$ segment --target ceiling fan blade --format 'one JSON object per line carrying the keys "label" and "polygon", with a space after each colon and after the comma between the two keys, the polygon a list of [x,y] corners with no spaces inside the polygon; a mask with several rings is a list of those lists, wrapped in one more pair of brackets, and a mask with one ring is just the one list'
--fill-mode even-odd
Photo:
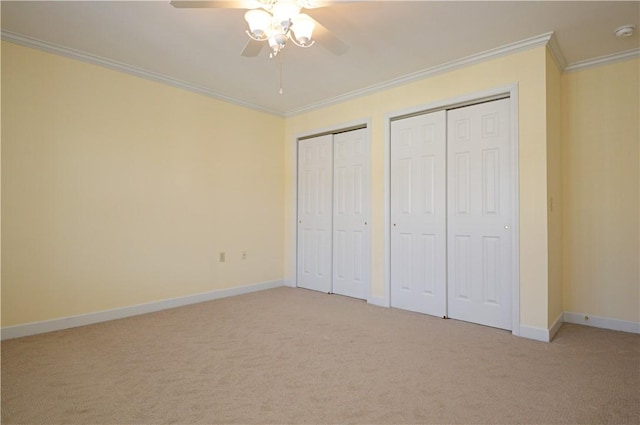
{"label": "ceiling fan blade", "polygon": [[211,1],[171,0],[171,5],[177,8],[229,8],[250,9],[254,9],[260,7],[260,4],[258,0],[253,0],[219,1],[215,0]]}
{"label": "ceiling fan blade", "polygon": [[246,57],[254,57],[258,55],[261,51],[266,42],[253,40],[254,39],[249,39],[240,55]]}
{"label": "ceiling fan blade", "polygon": [[319,23],[314,19],[315,25],[315,31],[314,39],[322,46],[334,54],[340,56],[347,52],[348,46],[334,34],[325,27]]}

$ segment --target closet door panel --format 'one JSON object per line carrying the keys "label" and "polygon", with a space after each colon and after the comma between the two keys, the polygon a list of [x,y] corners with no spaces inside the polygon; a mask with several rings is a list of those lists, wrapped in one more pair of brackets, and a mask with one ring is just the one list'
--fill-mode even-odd
{"label": "closet door panel", "polygon": [[298,212],[297,285],[301,287],[329,293],[332,285],[332,233],[333,197],[332,181],[333,175],[333,148],[332,135],[328,135],[298,141]]}
{"label": "closet door panel", "polygon": [[511,222],[513,203],[510,186],[513,178],[511,168],[510,113],[509,98],[448,111],[448,261],[448,314],[453,318],[505,329],[511,329],[511,287],[512,245]]}
{"label": "closet door panel", "polygon": [[333,274],[333,293],[362,299],[366,299],[369,282],[368,276],[370,252],[369,243],[369,180],[369,148],[366,129],[358,129],[334,135],[334,179],[333,252],[334,269]]}
{"label": "closet door panel", "polygon": [[391,306],[438,316],[446,315],[446,116],[445,110],[393,121],[391,127]]}

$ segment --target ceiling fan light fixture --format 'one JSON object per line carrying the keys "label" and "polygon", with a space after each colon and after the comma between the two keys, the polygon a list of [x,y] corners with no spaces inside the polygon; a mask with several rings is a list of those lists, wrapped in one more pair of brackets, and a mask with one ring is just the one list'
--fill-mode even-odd
{"label": "ceiling fan light fixture", "polygon": [[244,17],[248,24],[250,29],[249,35],[253,38],[257,40],[263,40],[268,38],[268,31],[270,27],[271,23],[271,15],[267,12],[263,10],[258,9],[254,9],[246,12]]}
{"label": "ceiling fan light fixture", "polygon": [[271,11],[273,15],[273,21],[274,25],[279,25],[286,31],[289,27],[293,19],[298,15],[300,11],[300,7],[296,1],[288,0],[280,0],[274,4]]}
{"label": "ceiling fan light fixture", "polygon": [[269,42],[270,46],[272,49],[277,48],[282,48],[286,44],[287,36],[281,33],[276,33],[269,37]]}
{"label": "ceiling fan light fixture", "polygon": [[309,15],[299,13],[304,5],[310,5],[312,0],[255,0],[260,5],[258,9],[249,10],[244,15],[250,29],[245,32],[253,41],[267,41],[271,49],[270,57],[276,56],[285,46],[288,40],[299,47],[306,48],[313,46],[316,42],[312,38],[316,23]]}
{"label": "ceiling fan light fixture", "polygon": [[309,16],[305,14],[298,14],[293,20],[292,30],[298,43],[303,46],[310,46],[311,41],[314,28],[315,28],[315,23],[313,19]]}
{"label": "ceiling fan light fixture", "polygon": [[272,58],[278,55],[279,52],[283,49],[287,41],[287,37],[284,33],[278,32],[271,34],[268,38],[268,42],[271,49],[270,57]]}

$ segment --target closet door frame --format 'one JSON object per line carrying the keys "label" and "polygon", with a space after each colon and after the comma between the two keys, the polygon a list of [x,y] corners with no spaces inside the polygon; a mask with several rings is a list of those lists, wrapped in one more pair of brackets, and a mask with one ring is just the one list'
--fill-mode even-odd
{"label": "closet door frame", "polygon": [[[289,237],[289,242],[292,249],[292,254],[289,258],[289,265],[285,268],[289,270],[290,280],[284,282],[286,286],[294,287],[298,287],[298,233],[298,174],[298,144],[299,140],[330,134],[334,134],[352,130],[363,129],[366,131],[367,153],[370,162],[371,158],[371,118],[368,117],[321,128],[305,132],[298,133],[294,135],[291,141],[292,150],[290,158],[290,168],[293,172],[292,178],[293,182],[291,190],[291,197],[292,201],[291,206],[294,216],[289,225],[290,232]],[[366,288],[366,301],[371,303],[371,269],[372,265],[371,256],[372,241],[371,240],[371,226],[367,226],[367,246],[368,246],[366,274],[365,278],[367,283]],[[371,219],[371,194],[372,188],[370,183],[371,179],[371,164],[369,164],[368,204],[366,206],[369,216],[369,223]]]}
{"label": "closet door frame", "polygon": [[400,119],[416,115],[447,109],[461,107],[504,98],[510,98],[510,114],[511,162],[513,177],[510,189],[513,203],[512,216],[512,233],[511,300],[512,334],[517,336],[521,335],[520,324],[520,302],[519,227],[519,174],[518,159],[519,155],[518,98],[518,85],[514,84],[463,95],[385,114],[384,122],[385,128],[384,159],[384,193],[385,206],[384,215],[384,291],[383,298],[372,300],[374,304],[390,307],[391,293],[391,199],[390,195],[391,167],[391,122]]}

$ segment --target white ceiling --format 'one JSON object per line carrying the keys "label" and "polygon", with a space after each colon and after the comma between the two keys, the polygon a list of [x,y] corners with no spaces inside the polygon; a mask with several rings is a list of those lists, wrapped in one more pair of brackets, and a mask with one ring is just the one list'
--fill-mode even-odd
{"label": "white ceiling", "polygon": [[169,1],[73,1],[21,2],[1,1],[1,16],[3,38],[44,47],[71,49],[76,53],[135,68],[175,83],[181,82],[207,93],[260,109],[283,115],[328,102],[347,93],[357,93],[417,73],[493,49],[539,36],[553,31],[560,50],[568,65],[630,51],[637,56],[639,45],[638,29],[631,38],[617,39],[612,32],[621,25],[632,24],[640,29],[640,2],[596,1],[520,1],[516,2],[458,1],[373,1],[351,2],[312,10],[307,12],[349,46],[347,52],[337,57],[319,44],[305,50],[289,44],[282,53],[284,94],[279,94],[279,60],[268,58],[268,48],[257,57],[249,58],[239,56],[247,40],[243,9],[178,9],[170,5]]}

